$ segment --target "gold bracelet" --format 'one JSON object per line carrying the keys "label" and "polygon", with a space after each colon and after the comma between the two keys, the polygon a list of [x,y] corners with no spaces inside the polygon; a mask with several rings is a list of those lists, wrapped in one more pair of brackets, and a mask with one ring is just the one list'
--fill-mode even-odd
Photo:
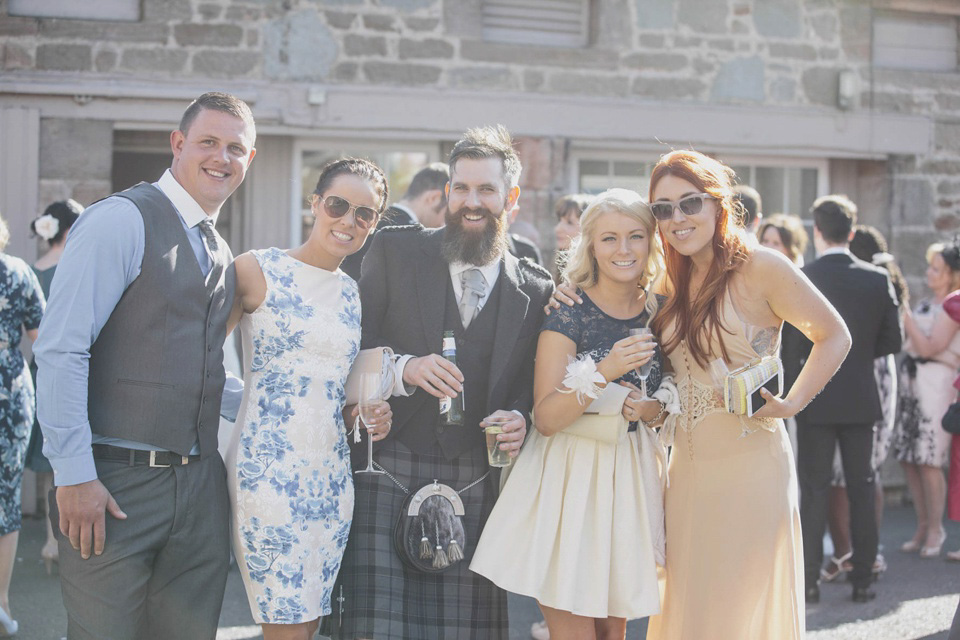
{"label": "gold bracelet", "polygon": [[646,421],[641,420],[645,426],[649,426],[654,423],[658,421],[664,414],[666,409],[666,404],[658,400],[657,401],[661,404],[661,408],[657,415],[653,419]]}

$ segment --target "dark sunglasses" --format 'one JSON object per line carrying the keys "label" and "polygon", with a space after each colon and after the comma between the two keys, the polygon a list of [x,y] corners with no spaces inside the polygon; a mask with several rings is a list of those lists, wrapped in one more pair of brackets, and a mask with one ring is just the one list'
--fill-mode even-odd
{"label": "dark sunglasses", "polygon": [[688,216],[696,215],[701,212],[703,208],[704,200],[708,199],[712,200],[716,197],[706,193],[701,193],[687,196],[675,201],[658,201],[649,204],[650,208],[653,215],[657,220],[664,221],[671,219],[675,208],[679,208],[682,213]]}
{"label": "dark sunglasses", "polygon": [[352,211],[354,212],[354,218],[357,226],[363,229],[368,229],[375,224],[380,214],[375,209],[364,206],[354,205],[347,200],[335,195],[330,195],[323,199],[323,207],[327,215],[334,219],[338,219],[343,217]]}

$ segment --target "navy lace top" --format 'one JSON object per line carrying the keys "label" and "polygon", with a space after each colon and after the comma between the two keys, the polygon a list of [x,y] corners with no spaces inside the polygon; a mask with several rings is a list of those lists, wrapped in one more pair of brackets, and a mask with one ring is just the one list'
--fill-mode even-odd
{"label": "navy lace top", "polygon": [[[647,326],[647,311],[629,319],[619,319],[606,314],[581,290],[582,305],[567,306],[563,305],[546,317],[541,329],[558,332],[570,338],[576,345],[577,355],[588,354],[597,364],[605,357],[616,342],[628,336],[630,329]],[[663,374],[663,359],[661,350],[658,343],[653,359],[653,363],[647,382],[647,392],[650,396],[659,388]],[[635,371],[632,370],[615,382],[627,381],[641,388],[641,382]],[[657,295],[661,307],[667,298]]]}

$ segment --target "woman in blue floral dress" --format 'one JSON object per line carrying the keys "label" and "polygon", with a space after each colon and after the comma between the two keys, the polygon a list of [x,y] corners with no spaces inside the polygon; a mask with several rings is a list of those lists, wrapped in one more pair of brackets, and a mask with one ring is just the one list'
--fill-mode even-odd
{"label": "woman in blue floral dress", "polygon": [[16,632],[17,624],[10,615],[9,600],[9,588],[21,524],[20,488],[29,436],[35,413],[35,397],[32,379],[19,347],[24,329],[31,340],[35,340],[45,304],[40,285],[33,271],[24,261],[3,253],[10,237],[5,221],[0,217],[0,383],[0,503],[0,629],[8,635]]}
{"label": "woman in blue floral dress", "polygon": [[[345,382],[360,344],[360,306],[357,283],[339,269],[342,259],[361,248],[386,205],[388,189],[384,174],[377,166],[365,160],[345,159],[328,164],[321,173],[311,204],[316,223],[305,245],[286,251],[274,248],[246,253],[235,260],[237,283],[231,327],[239,321],[243,337],[245,389],[236,429],[227,452],[228,485],[232,496],[234,549],[254,619],[262,626],[265,640],[313,637],[321,617],[331,613],[331,595],[351,525],[354,501],[353,485],[344,417]],[[389,432],[392,414],[384,401],[377,420],[365,425],[376,441]]]}

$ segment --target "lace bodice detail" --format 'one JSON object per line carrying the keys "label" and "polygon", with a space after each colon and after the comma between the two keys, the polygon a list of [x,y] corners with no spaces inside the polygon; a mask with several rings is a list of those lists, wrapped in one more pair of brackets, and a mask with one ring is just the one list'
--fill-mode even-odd
{"label": "lace bodice detail", "polygon": [[681,420],[685,429],[691,430],[707,415],[714,412],[725,412],[725,407],[721,393],[713,387],[705,384],[688,375],[678,382],[678,389],[683,412]]}
{"label": "lace bodice detail", "polygon": [[[713,380],[710,372],[700,367],[689,352],[686,342],[682,340],[670,355],[670,360],[676,373],[676,380],[682,413],[669,418],[662,435],[665,444],[672,444],[678,427],[682,428],[689,436],[709,415],[718,413],[727,414],[719,381],[708,383],[703,380]],[[725,345],[732,362],[725,363],[729,371],[765,354],[758,353],[753,341],[748,339],[749,329],[737,315],[729,296],[725,297],[723,325],[733,330],[732,335],[725,334]],[[775,431],[780,423],[776,418],[756,418],[738,414],[742,437],[759,430]],[[779,341],[777,329],[771,328],[762,332],[775,334],[767,337],[765,344],[773,345],[774,352]],[[671,326],[666,332],[673,331]]]}

